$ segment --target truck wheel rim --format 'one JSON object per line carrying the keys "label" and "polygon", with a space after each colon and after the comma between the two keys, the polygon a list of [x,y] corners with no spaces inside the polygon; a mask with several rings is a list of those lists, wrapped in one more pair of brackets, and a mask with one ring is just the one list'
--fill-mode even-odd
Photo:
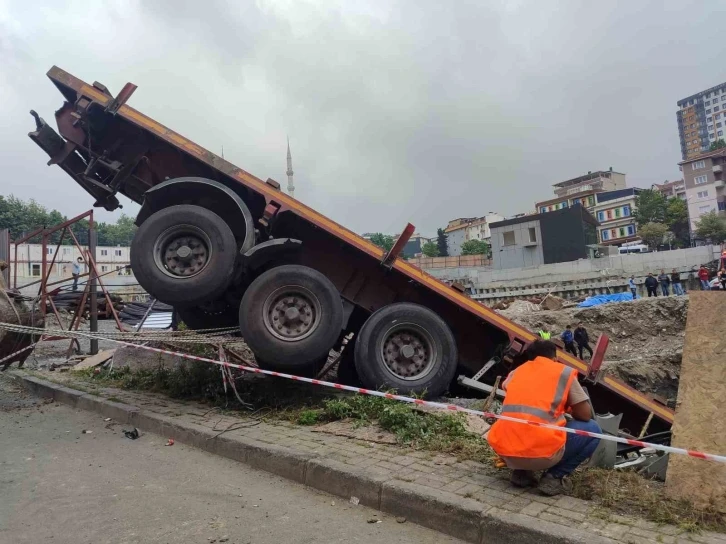
{"label": "truck wheel rim", "polygon": [[162,232],[157,239],[154,246],[154,261],[157,267],[167,275],[176,278],[191,278],[204,270],[210,261],[212,254],[212,246],[210,238],[204,231],[193,225],[177,225]]}
{"label": "truck wheel rim", "polygon": [[398,378],[404,380],[418,380],[425,377],[432,371],[437,355],[435,344],[430,333],[422,327],[413,323],[401,323],[393,326],[381,337],[380,348],[380,353],[388,371]]}
{"label": "truck wheel rim", "polygon": [[286,342],[297,342],[310,336],[319,326],[322,314],[321,305],[318,299],[313,292],[301,286],[286,286],[273,291],[267,298],[263,306],[263,321],[266,328],[273,336]]}

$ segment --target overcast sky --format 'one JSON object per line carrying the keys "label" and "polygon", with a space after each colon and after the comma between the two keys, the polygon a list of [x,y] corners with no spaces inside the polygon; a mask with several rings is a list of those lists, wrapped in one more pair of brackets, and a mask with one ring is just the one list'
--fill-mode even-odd
{"label": "overcast sky", "polygon": [[678,177],[680,153],[675,113],[677,100],[726,80],[723,16],[725,1],[534,1],[333,0],[31,2],[27,0],[0,0],[0,193],[35,199],[70,216],[89,208],[93,200],[57,167],[45,167],[47,156],[25,136],[35,126],[27,110],[34,109],[51,123],[62,98],[44,74],[54,64],[89,82],[101,81],[115,94],[129,80],[139,87],[129,104],[214,152],[224,150],[226,159],[264,179],[271,176],[285,186],[286,135],[291,143],[297,198],[356,231],[399,232],[409,220],[426,236],[456,217],[485,215],[489,210],[509,215],[534,209],[534,202],[551,196],[553,183],[608,166],[627,174],[628,185],[642,187]]}

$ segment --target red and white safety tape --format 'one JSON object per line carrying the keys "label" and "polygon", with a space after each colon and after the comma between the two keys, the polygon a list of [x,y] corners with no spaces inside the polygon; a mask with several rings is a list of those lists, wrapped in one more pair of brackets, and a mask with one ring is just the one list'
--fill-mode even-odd
{"label": "red and white safety tape", "polygon": [[423,400],[406,396],[361,388],[273,371],[177,352],[94,335],[74,330],[74,335],[90,338],[97,338],[126,346],[218,365],[254,373],[268,375],[356,393],[384,398],[418,405],[422,405],[454,412],[466,413],[487,418],[491,418],[555,430],[578,435],[645,448],[722,463],[726,463],[726,455],[721,455],[645,442],[631,439],[574,429],[520,419],[490,412],[485,412],[461,407],[456,405]]}
{"label": "red and white safety tape", "polygon": [[0,360],[0,364],[4,362],[13,358],[19,354],[34,348],[37,343],[37,342],[29,345],[1,359]]}

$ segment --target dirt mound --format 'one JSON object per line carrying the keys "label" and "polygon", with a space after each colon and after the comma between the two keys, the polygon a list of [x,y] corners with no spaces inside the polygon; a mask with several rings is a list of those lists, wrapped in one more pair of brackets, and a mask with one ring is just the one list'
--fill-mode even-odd
{"label": "dirt mound", "polygon": [[657,394],[667,399],[671,405],[675,402],[683,348],[688,302],[688,297],[660,297],[633,301],[606,304],[588,308],[567,308],[555,311],[532,311],[533,305],[516,303],[499,313],[532,330],[545,329],[558,336],[568,324],[575,328],[581,321],[588,331],[593,346],[599,334],[607,334],[611,340],[603,367],[605,371],[619,377],[640,391]]}

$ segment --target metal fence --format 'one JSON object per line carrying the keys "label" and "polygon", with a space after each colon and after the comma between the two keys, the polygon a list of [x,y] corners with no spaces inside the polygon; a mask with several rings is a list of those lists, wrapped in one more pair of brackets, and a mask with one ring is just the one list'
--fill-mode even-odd
{"label": "metal fence", "polygon": [[8,229],[0,229],[0,261],[4,261],[7,265],[6,269],[2,272],[2,276],[5,287],[10,285],[10,234]]}
{"label": "metal fence", "polygon": [[477,267],[492,266],[492,261],[483,255],[465,255],[467,256],[447,257],[436,257],[430,258],[424,257],[410,258],[408,262],[422,269],[434,269],[460,267]]}

